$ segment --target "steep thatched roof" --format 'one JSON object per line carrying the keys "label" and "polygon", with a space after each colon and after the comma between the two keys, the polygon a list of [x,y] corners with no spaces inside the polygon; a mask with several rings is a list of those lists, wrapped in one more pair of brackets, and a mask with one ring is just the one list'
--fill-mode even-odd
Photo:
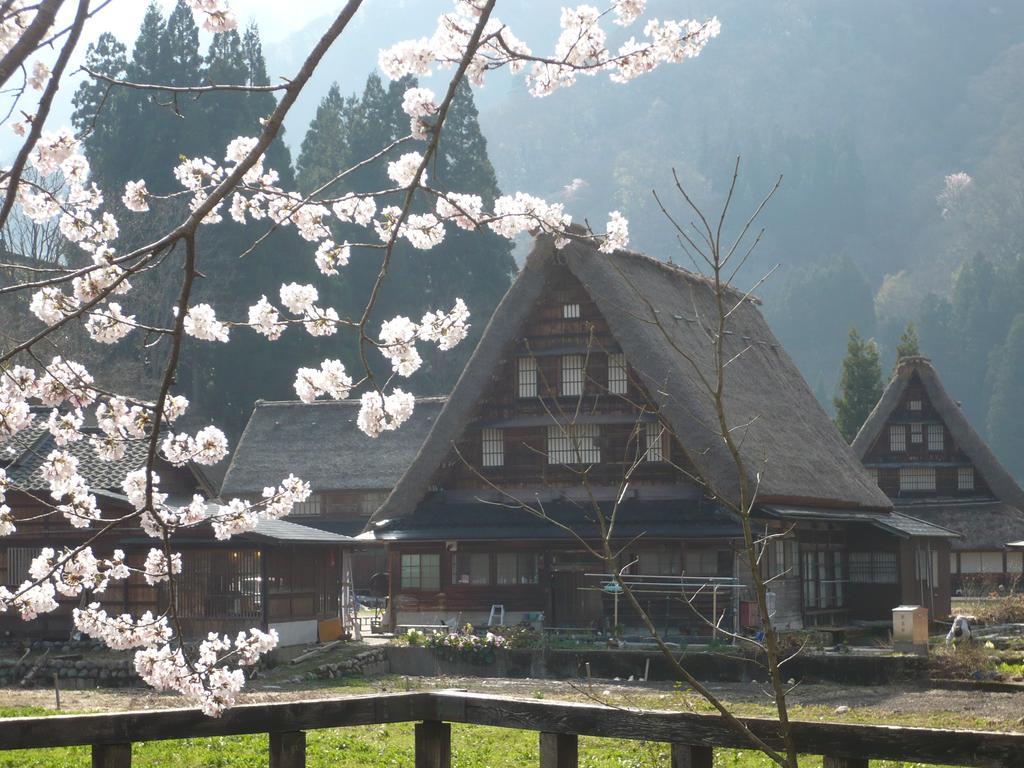
{"label": "steep thatched roof", "polygon": [[[488,325],[479,344],[411,467],[373,518],[377,521],[408,516],[423,498],[439,465],[474,413],[499,363],[508,355],[553,271],[566,266],[592,297],[633,369],[638,373],[701,476],[721,494],[736,497],[739,477],[717,428],[713,403],[700,378],[714,378],[713,351],[707,326],[717,317],[715,289],[704,277],[632,252],[601,253],[591,244],[578,240],[557,251],[550,236],[542,236]],[[732,359],[725,372],[726,407],[745,462],[749,481],[759,474],[761,499],[830,507],[890,509],[892,504],[873,482],[847,446],[753,303],[730,291],[728,305],[740,303],[727,320],[726,356]]]}
{"label": "steep thatched roof", "polygon": [[310,483],[314,491],[345,490],[390,490],[411,463],[444,403],[444,398],[428,397],[417,399],[413,416],[400,430],[384,433],[378,438],[369,438],[355,426],[360,403],[355,400],[306,403],[291,401],[258,401],[232,458],[221,489],[224,496],[260,493],[264,487],[278,482],[290,472]]}
{"label": "steep thatched roof", "polygon": [[908,385],[916,373],[933,407],[945,424],[958,447],[964,452],[998,499],[1024,511],[1024,492],[995,456],[986,443],[970,424],[960,408],[947,392],[930,360],[923,357],[908,357],[900,360],[882,396],[859,431],[852,444],[853,451],[863,460],[880,435],[892,413],[899,404]]}

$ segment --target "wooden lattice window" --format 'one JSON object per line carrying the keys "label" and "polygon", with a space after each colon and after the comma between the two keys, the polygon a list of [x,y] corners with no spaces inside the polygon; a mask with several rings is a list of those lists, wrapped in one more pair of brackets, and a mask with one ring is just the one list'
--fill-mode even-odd
{"label": "wooden lattice window", "polygon": [[577,303],[569,303],[563,304],[562,311],[563,319],[576,319],[580,318],[580,305]]}
{"label": "wooden lattice window", "polygon": [[904,425],[900,424],[896,424],[889,427],[889,443],[890,451],[895,452],[902,452],[906,450],[906,429]]}
{"label": "wooden lattice window", "polygon": [[849,579],[850,583],[875,584],[896,584],[898,580],[897,557],[895,552],[875,551],[873,552],[850,552],[848,556],[849,572]]}
{"label": "wooden lattice window", "polygon": [[401,555],[401,584],[403,589],[422,590],[436,590],[440,588],[440,555],[429,553],[410,553]]}
{"label": "wooden lattice window", "polygon": [[536,553],[497,553],[496,558],[496,576],[498,585],[538,584],[538,558]]}
{"label": "wooden lattice window", "polygon": [[901,491],[934,491],[936,488],[936,472],[934,467],[901,467],[899,470],[899,485]]}
{"label": "wooden lattice window", "polygon": [[295,503],[289,515],[293,517],[303,517],[318,516],[323,513],[323,497],[319,494],[311,494],[306,501]]}
{"label": "wooden lattice window", "polygon": [[923,425],[919,423],[910,424],[910,440],[911,444],[923,444]]}
{"label": "wooden lattice window", "polygon": [[628,377],[626,361],[623,353],[612,353],[608,355],[608,390],[610,394],[626,394],[628,391]]}
{"label": "wooden lattice window", "polygon": [[490,568],[491,556],[487,553],[470,553],[458,552],[452,554],[452,584],[459,585],[481,586],[490,584]]}
{"label": "wooden lattice window", "polygon": [[660,422],[649,422],[644,424],[645,437],[646,443],[645,460],[653,462],[665,461],[664,439],[666,432]]}
{"label": "wooden lattice window", "polygon": [[186,554],[187,566],[177,578],[176,598],[178,615],[184,618],[212,618],[217,617],[247,619],[260,618],[262,610],[260,552],[256,550],[196,550]]}
{"label": "wooden lattice window", "polygon": [[957,470],[957,490],[975,490],[975,473],[972,465],[967,467],[959,467]]}
{"label": "wooden lattice window", "polygon": [[29,571],[32,561],[41,554],[41,547],[11,547],[7,549],[8,559],[8,568],[7,581],[9,586],[14,587],[18,586],[29,578]]}
{"label": "wooden lattice window", "polygon": [[481,431],[482,449],[482,465],[485,467],[495,467],[502,466],[504,462],[504,441],[503,430],[495,428],[486,428]]}
{"label": "wooden lattice window", "polygon": [[914,412],[922,412],[922,399],[909,399],[907,406],[909,411]]}
{"label": "wooden lattice window", "polygon": [[942,424],[930,424],[927,428],[928,451],[942,451],[944,447],[944,430]]}
{"label": "wooden lattice window", "polygon": [[597,424],[571,424],[566,426],[554,425],[549,426],[547,430],[547,455],[549,464],[585,464],[598,463],[600,459],[600,449],[598,443],[599,428]]}
{"label": "wooden lattice window", "polygon": [[537,397],[538,393],[538,371],[536,358],[525,356],[518,358],[517,382],[518,386],[518,396],[521,398],[530,398]]}
{"label": "wooden lattice window", "polygon": [[561,395],[566,396],[579,396],[583,394],[585,373],[585,359],[582,354],[563,355],[561,362]]}

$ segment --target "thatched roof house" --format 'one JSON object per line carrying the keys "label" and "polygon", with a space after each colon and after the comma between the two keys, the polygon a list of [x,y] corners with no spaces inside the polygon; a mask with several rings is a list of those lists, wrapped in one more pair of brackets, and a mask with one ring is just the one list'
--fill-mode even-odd
{"label": "thatched roof house", "polygon": [[[409,516],[428,491],[435,472],[448,455],[452,443],[472,418],[499,365],[510,353],[554,271],[567,267],[594,301],[633,370],[637,372],[685,451],[687,459],[717,494],[735,496],[739,476],[719,433],[712,401],[702,381],[715,377],[709,325],[716,315],[715,289],[705,277],[634,252],[603,253],[587,241],[577,240],[558,250],[550,236],[539,237],[522,271],[494,313],[478,345],[414,462],[373,519],[374,523]],[[751,485],[760,476],[758,496],[762,503],[886,511],[892,505],[868,476],[810,390],[796,366],[771,331],[754,300],[730,290],[728,300],[739,304],[728,320],[726,355],[730,358],[725,385],[726,407],[741,449]]]}
{"label": "thatched roof house", "polygon": [[1024,538],[1024,492],[967,420],[957,402],[947,392],[930,360],[920,357],[901,358],[881,398],[851,444],[858,457],[878,477],[878,481],[900,511],[961,533],[961,538],[952,542],[954,551],[993,552],[1004,551],[1008,542]]}

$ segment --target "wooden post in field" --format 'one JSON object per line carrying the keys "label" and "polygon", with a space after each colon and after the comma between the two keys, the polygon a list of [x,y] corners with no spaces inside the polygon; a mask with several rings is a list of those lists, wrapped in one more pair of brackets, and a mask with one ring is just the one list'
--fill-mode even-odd
{"label": "wooden post in field", "polygon": [[578,768],[578,739],[577,735],[541,732],[539,736],[540,742],[540,768]]}
{"label": "wooden post in field", "polygon": [[713,748],[706,746],[698,746],[675,743],[671,743],[671,768],[712,768],[713,762]]}
{"label": "wooden post in field", "polygon": [[271,732],[269,743],[270,768],[306,768],[306,735],[304,731],[290,731],[288,732]]}
{"label": "wooden post in field", "polygon": [[416,724],[414,733],[415,751],[415,768],[451,768],[451,727],[449,723],[429,720]]}
{"label": "wooden post in field", "polygon": [[131,743],[122,743],[118,744],[93,744],[92,749],[92,768],[131,768]]}

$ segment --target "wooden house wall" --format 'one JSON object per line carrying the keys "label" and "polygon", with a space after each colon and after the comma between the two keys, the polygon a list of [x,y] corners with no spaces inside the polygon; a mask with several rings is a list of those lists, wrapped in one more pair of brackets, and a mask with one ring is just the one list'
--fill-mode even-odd
{"label": "wooden house wall", "polygon": [[[311,497],[319,502],[314,513],[288,515],[285,520],[317,528],[323,522],[338,522],[351,523],[351,530],[340,531],[346,535],[354,535],[360,533],[371,515],[387,497],[390,489],[359,489],[355,490],[339,490],[315,491]],[[384,544],[371,541],[360,543],[358,550],[352,553],[352,574],[354,590],[359,593],[369,593],[374,575],[388,572]],[[257,495],[244,495],[240,497],[250,501],[259,501],[261,497]]]}
{"label": "wooden house wall", "polygon": [[342,561],[340,549],[321,547],[312,548],[297,545],[268,547],[264,549],[263,555],[266,559],[265,574],[267,581],[267,619],[269,623],[321,618],[338,615],[339,608]]}
{"label": "wooden house wall", "polygon": [[[267,547],[239,540],[223,543],[212,541],[198,545],[182,542],[183,573],[177,577],[177,610],[187,635],[200,637],[211,631],[232,633],[269,622],[319,618],[338,615],[340,593],[341,549],[306,545]],[[12,549],[24,549],[23,563],[47,546],[56,549],[80,544],[92,531],[74,529],[62,515],[51,514],[20,522],[16,533],[0,540],[0,583],[13,590],[27,578],[27,573],[12,574]],[[149,585],[142,574],[134,571],[125,581],[111,581],[105,591],[88,595],[88,601],[98,601],[109,613],[140,615],[148,611],[156,615],[169,610],[171,596],[166,584]],[[83,602],[83,597],[58,597],[58,610],[24,623],[14,612],[0,614],[0,631],[20,636],[67,637],[72,629],[72,610]],[[96,557],[111,558],[114,549],[124,550],[129,567],[142,571],[150,545],[141,529],[131,527],[103,537],[92,547]],[[8,500],[18,518],[42,514],[47,510],[25,494],[9,493]],[[267,583],[266,606],[260,592],[264,578]],[[108,503],[108,513],[118,512]]]}
{"label": "wooden house wall", "polygon": [[[492,605],[504,605],[507,623],[518,623],[521,614],[544,614],[544,624],[564,628],[600,628],[610,632],[615,616],[615,597],[600,590],[603,565],[590,553],[566,543],[555,546],[526,541],[455,542],[457,549],[451,552],[445,542],[392,544],[389,549],[389,565],[392,588],[391,625],[434,623],[453,620],[463,623],[485,622]],[[693,591],[686,598],[677,591],[663,590],[658,594],[638,593],[639,600],[658,628],[673,636],[710,636],[710,627],[702,617],[713,617],[715,606],[725,628],[733,628],[734,592],[723,588],[715,597],[711,590]],[[620,568],[648,553],[675,553],[672,563],[681,563],[686,549],[710,553],[709,561],[717,564],[711,576],[734,576],[735,544],[728,540],[685,541],[638,541],[620,556]],[[494,553],[534,553],[538,559],[538,583],[522,585],[497,585]],[[440,589],[410,589],[401,582],[401,554],[435,554],[440,556]],[[491,554],[489,583],[477,585],[453,583],[453,557],[472,554]],[[624,597],[619,597],[619,625],[633,631],[643,631],[640,617]],[[676,572],[644,575],[680,575]],[[636,565],[628,572],[638,573]]]}

